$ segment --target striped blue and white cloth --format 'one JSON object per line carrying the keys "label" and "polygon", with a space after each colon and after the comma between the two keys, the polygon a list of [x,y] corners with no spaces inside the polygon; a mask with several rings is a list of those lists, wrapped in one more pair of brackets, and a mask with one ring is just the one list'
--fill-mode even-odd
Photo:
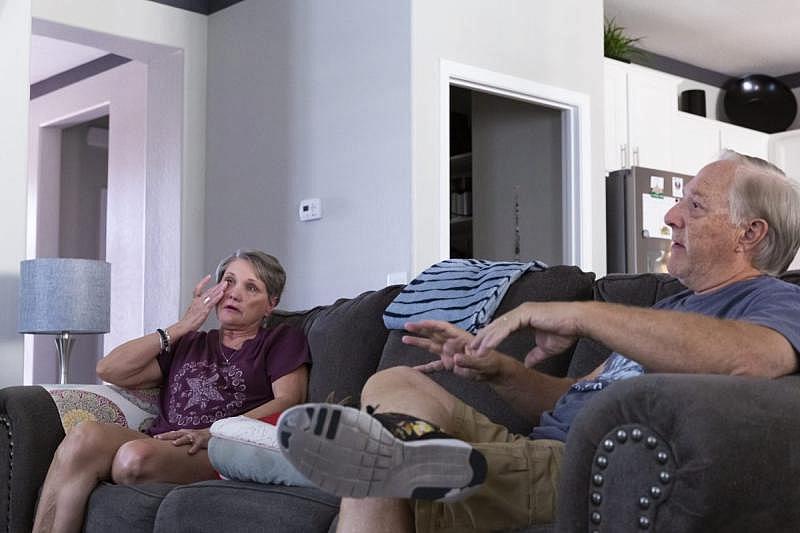
{"label": "striped blue and white cloth", "polygon": [[489,322],[511,284],[529,270],[543,270],[547,265],[538,261],[526,263],[516,262],[497,262],[473,259],[450,259],[434,264],[409,283],[389,305],[383,313],[384,323],[388,329],[403,329],[406,322],[427,319],[448,321],[469,332],[474,332]]}

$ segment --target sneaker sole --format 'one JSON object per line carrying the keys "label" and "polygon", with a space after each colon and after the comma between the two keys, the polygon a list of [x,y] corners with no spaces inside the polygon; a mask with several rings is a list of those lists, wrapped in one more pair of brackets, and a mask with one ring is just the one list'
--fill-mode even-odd
{"label": "sneaker sole", "polygon": [[319,487],[338,496],[358,498],[369,497],[382,497],[453,501],[464,498],[478,488],[485,478],[486,464],[484,456],[465,442],[455,439],[438,439],[403,441],[393,436],[379,421],[368,414],[353,408],[330,404],[306,404],[287,409],[278,421],[279,442],[282,453],[302,474]]}

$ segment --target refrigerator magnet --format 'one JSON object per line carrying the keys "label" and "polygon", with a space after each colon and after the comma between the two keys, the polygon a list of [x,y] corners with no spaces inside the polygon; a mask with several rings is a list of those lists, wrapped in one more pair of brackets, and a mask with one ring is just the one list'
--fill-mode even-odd
{"label": "refrigerator magnet", "polygon": [[680,177],[673,176],[672,179],[672,195],[675,197],[681,198],[685,195],[683,194],[684,178]]}
{"label": "refrigerator magnet", "polygon": [[660,176],[650,176],[650,190],[651,194],[658,195],[663,195],[664,191],[664,178]]}

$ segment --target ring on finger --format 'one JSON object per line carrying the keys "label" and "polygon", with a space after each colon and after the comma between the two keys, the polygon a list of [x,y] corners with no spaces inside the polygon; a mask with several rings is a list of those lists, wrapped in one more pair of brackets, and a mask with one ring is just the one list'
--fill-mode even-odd
{"label": "ring on finger", "polygon": [[202,301],[204,304],[208,304],[211,300],[211,298],[210,296],[206,296]]}

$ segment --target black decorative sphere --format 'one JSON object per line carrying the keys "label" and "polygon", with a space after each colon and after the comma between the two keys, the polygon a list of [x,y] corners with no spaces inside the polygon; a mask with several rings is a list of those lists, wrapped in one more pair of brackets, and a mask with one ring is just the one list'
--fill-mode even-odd
{"label": "black decorative sphere", "polygon": [[729,81],[725,86],[724,107],[729,120],[734,124],[768,133],[773,133],[783,131],[794,121],[797,111],[797,103],[794,95],[784,83],[772,77],[765,75],[755,74]]}

